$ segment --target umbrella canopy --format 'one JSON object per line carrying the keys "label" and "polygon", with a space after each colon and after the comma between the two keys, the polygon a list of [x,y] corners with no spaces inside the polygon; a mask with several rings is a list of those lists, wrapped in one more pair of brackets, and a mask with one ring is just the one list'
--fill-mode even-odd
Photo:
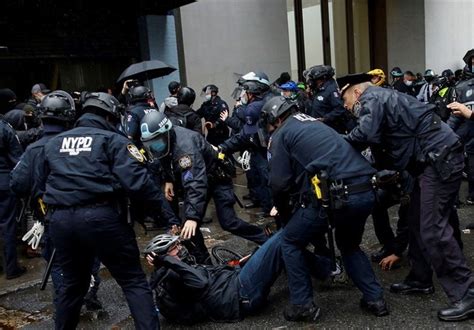
{"label": "umbrella canopy", "polygon": [[122,83],[126,80],[131,79],[137,79],[143,81],[160,77],[165,76],[171,73],[177,69],[161,61],[157,60],[150,60],[137,63],[131,65],[125,69],[117,80],[118,84]]}

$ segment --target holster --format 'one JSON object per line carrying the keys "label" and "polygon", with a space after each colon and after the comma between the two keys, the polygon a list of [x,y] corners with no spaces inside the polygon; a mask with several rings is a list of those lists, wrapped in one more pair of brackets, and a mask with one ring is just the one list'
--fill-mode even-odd
{"label": "holster", "polygon": [[430,152],[428,156],[430,163],[433,167],[439,176],[442,181],[446,181],[451,175],[453,173],[454,167],[450,160],[451,160],[453,152],[458,150],[458,149],[462,148],[462,144],[458,141],[456,144],[450,147],[446,145],[443,146],[438,153]]}

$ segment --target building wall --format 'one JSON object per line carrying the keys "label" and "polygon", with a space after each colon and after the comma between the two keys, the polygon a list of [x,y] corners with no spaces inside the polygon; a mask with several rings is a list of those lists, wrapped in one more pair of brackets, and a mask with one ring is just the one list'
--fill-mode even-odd
{"label": "building wall", "polygon": [[425,16],[426,66],[432,69],[439,74],[445,69],[449,68],[454,71],[464,67],[464,63],[462,59],[467,50],[474,48],[474,1],[470,0],[444,1],[446,0],[425,0],[424,3]]}
{"label": "building wall", "polygon": [[[388,70],[390,70],[395,66],[401,67],[402,71],[410,70],[414,72],[423,72],[425,68],[425,17],[432,21],[434,19],[424,14],[424,1],[420,0],[386,0],[387,30],[387,56]],[[431,2],[431,0],[425,2]],[[448,2],[453,3],[453,1]]]}
{"label": "building wall", "polygon": [[[230,95],[234,88],[238,75],[257,70],[264,71],[272,81],[279,77],[281,72],[290,71],[290,57],[288,35],[286,0],[201,0],[195,3],[180,8],[183,36],[183,43],[187,84],[197,90],[210,83],[214,83],[219,87],[221,96],[225,101],[230,101]],[[204,99],[198,98],[195,103],[195,107],[199,106]]]}
{"label": "building wall", "polygon": [[159,60],[178,69],[167,76],[154,79],[149,84],[153,91],[156,100],[159,105],[169,94],[167,86],[172,80],[179,81],[179,69],[176,34],[175,23],[175,19],[173,15],[150,15],[146,17],[146,32],[148,37],[146,49],[141,52],[148,52],[148,54],[142,54],[142,59]]}

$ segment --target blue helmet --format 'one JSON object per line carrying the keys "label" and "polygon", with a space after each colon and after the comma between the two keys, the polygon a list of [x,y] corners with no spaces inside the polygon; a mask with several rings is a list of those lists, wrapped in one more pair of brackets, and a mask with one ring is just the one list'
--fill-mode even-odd
{"label": "blue helmet", "polygon": [[291,80],[285,83],[280,86],[280,89],[294,92],[298,91],[298,89],[297,84],[293,81]]}

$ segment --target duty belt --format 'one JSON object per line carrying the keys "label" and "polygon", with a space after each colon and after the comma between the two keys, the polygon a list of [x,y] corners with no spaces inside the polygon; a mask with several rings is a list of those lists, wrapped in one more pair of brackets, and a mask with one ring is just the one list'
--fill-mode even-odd
{"label": "duty belt", "polygon": [[347,195],[360,193],[372,190],[374,189],[374,184],[371,180],[366,182],[353,184],[345,184],[342,182],[341,184],[333,183],[331,184],[330,189],[331,194],[340,195],[342,194]]}

